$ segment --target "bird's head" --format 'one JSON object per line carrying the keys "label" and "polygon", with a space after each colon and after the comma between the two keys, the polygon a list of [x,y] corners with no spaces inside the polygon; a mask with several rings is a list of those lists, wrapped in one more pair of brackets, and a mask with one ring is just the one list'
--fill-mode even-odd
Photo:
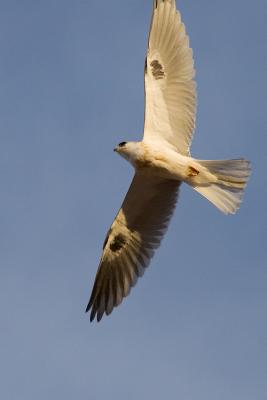
{"label": "bird's head", "polygon": [[120,142],[114,149],[114,151],[127,160],[131,162],[135,157],[138,150],[138,144],[135,142]]}
{"label": "bird's head", "polygon": [[118,153],[121,156],[127,160],[129,160],[130,156],[129,151],[129,143],[127,142],[120,142],[114,149],[114,151]]}
{"label": "bird's head", "polygon": [[126,151],[128,146],[127,147],[128,143],[126,142],[122,142],[118,144],[114,149],[114,151],[120,154],[125,152]]}

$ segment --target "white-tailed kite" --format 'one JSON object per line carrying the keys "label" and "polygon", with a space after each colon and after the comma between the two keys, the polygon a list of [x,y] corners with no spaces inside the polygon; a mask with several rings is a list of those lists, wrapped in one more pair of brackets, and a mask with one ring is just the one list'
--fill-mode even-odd
{"label": "white-tailed kite", "polygon": [[132,164],[135,170],[134,178],[122,205],[104,241],[103,252],[90,299],[86,311],[91,310],[90,321],[96,317],[99,322],[105,312],[107,316],[127,296],[139,277],[143,274],[166,231],[175,208],[180,185],[183,181],[204,196],[220,210],[226,214],[234,214],[239,207],[242,200],[242,195],[250,174],[250,163],[243,159],[217,161],[193,159],[190,155],[190,147],[195,127],[196,109],[196,85],[194,79],[195,74],[192,50],[189,46],[189,40],[174,0],[153,0],[153,12],[145,68],[145,85],[146,97],[144,134],[142,142],[122,142],[114,150]]}

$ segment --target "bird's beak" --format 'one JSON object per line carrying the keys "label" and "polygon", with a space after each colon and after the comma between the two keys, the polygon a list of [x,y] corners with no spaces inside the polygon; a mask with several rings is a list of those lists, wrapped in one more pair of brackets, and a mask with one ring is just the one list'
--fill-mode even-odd
{"label": "bird's beak", "polygon": [[117,147],[112,150],[115,152],[117,152]]}

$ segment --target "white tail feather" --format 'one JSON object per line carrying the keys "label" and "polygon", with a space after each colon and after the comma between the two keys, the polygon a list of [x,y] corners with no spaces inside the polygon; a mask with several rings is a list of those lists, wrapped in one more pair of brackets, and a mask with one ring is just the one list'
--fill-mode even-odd
{"label": "white tail feather", "polygon": [[241,159],[235,160],[225,160],[221,161],[201,160],[197,160],[198,163],[214,176],[215,181],[199,185],[193,185],[193,188],[206,198],[225,214],[234,214],[239,208],[242,201],[244,191],[251,172],[250,164],[247,160]]}

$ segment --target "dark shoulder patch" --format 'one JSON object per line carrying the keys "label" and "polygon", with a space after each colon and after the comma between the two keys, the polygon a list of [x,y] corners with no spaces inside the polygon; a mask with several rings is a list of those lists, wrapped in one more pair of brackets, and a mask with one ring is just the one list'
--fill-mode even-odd
{"label": "dark shoulder patch", "polygon": [[122,248],[124,247],[126,243],[126,239],[124,235],[120,234],[116,235],[110,244],[110,248],[112,252],[117,252]]}
{"label": "dark shoulder patch", "polygon": [[158,60],[153,60],[150,64],[150,65],[152,68],[152,73],[153,75],[156,80],[163,79],[164,79],[165,75],[165,73],[163,67],[159,62]]}

